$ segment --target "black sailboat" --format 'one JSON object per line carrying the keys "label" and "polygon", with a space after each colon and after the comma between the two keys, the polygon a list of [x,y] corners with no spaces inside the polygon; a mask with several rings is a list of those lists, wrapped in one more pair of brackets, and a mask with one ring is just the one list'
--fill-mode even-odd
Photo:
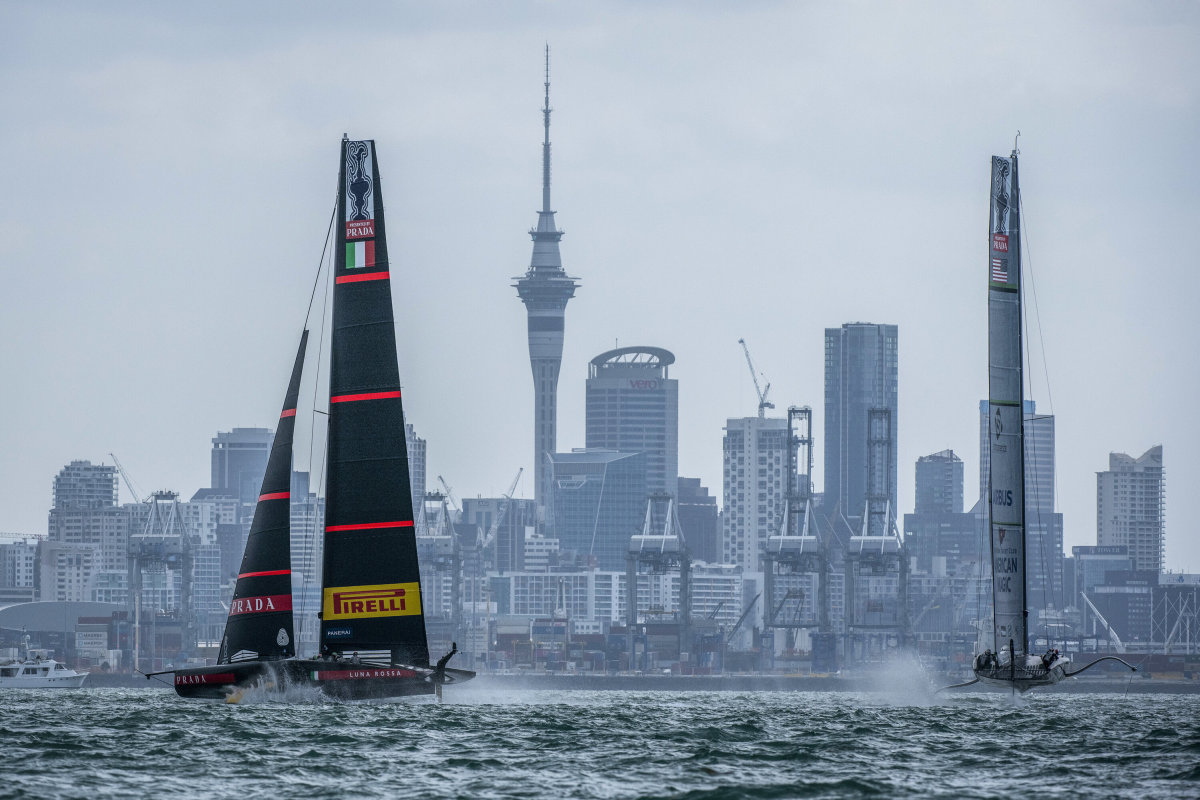
{"label": "black sailboat", "polygon": [[185,697],[235,698],[248,687],[316,686],[332,697],[355,699],[439,693],[443,685],[471,679],[475,673],[446,667],[456,648],[431,665],[424,622],[396,346],[383,206],[373,140],[342,141],[335,247],[324,544],[319,652],[312,658],[297,657],[294,641],[291,586],[289,513],[292,437],[308,332],[303,333],[246,547],[216,665],[173,670],[176,692]]}

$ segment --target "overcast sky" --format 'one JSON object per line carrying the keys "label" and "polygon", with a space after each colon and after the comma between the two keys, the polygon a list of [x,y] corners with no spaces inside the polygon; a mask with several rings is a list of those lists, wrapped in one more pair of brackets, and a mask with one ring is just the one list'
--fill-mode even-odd
{"label": "overcast sky", "polygon": [[532,497],[532,394],[524,310],[509,280],[527,269],[539,197],[543,45],[552,44],[553,194],[566,270],[583,282],[568,308],[559,398],[559,450],[583,446],[586,362],[615,343],[668,347],[680,385],[680,471],[721,493],[721,436],[725,418],[754,415],[757,400],[737,339],[745,337],[778,405],[811,404],[818,433],[823,425],[823,329],[856,320],[899,325],[899,511],[912,511],[914,460],[949,447],[965,459],[968,506],[978,482],[978,401],[986,396],[986,265],[989,156],[1008,154],[1020,129],[1022,191],[1038,313],[1031,304],[1031,397],[1057,417],[1058,496],[1067,547],[1095,543],[1095,475],[1114,450],[1136,455],[1161,442],[1167,474],[1167,566],[1200,572],[1200,534],[1186,507],[1200,478],[1197,356],[1200,104],[1200,6],[1194,3],[278,3],[0,3],[0,258],[5,282],[0,292],[0,530],[44,534],[54,475],[72,458],[109,462],[114,451],[142,490],[171,487],[187,496],[209,483],[210,440],[218,430],[275,423],[332,209],[340,136],[376,139],[383,180],[407,417],[429,443],[429,479],[442,473],[461,496],[499,495],[524,465],[519,494]]}

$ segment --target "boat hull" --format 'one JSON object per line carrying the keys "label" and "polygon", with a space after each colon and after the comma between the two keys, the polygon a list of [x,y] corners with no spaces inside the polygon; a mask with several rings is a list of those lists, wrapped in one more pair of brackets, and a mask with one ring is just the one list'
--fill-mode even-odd
{"label": "boat hull", "polygon": [[386,667],[311,659],[289,659],[278,661],[253,661],[177,670],[174,674],[174,688],[181,697],[223,700],[236,700],[245,690],[258,689],[283,693],[290,688],[314,688],[331,698],[342,700],[365,700],[435,694],[441,685],[465,682],[476,674],[465,670],[446,669],[440,676],[434,668],[402,665]]}
{"label": "boat hull", "polygon": [[976,679],[983,684],[1009,689],[1022,693],[1035,689],[1056,684],[1064,678],[1068,661],[1062,659],[1048,669],[1043,666],[1029,666],[1013,668],[1007,665],[982,669],[975,669],[974,674]]}

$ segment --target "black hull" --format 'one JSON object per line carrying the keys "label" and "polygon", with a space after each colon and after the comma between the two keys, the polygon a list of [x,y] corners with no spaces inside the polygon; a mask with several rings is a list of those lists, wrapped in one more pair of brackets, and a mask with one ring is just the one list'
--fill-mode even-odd
{"label": "black hull", "polygon": [[436,694],[439,685],[462,683],[475,677],[475,672],[447,668],[440,676],[433,667],[404,666],[384,667],[312,659],[289,659],[277,661],[253,661],[176,670],[174,674],[174,686],[179,697],[221,700],[237,700],[243,691],[250,689],[284,692],[290,688],[316,688],[328,697],[340,700],[365,700]]}

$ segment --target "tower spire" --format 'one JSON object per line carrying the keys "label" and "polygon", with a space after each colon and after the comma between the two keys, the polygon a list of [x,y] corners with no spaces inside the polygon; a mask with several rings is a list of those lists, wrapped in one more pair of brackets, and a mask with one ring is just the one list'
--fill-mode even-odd
{"label": "tower spire", "polygon": [[542,213],[551,212],[550,203],[550,121],[551,109],[549,103],[550,81],[550,50],[548,42],[545,47],[545,97],[543,110],[544,124],[543,163],[543,200]]}

